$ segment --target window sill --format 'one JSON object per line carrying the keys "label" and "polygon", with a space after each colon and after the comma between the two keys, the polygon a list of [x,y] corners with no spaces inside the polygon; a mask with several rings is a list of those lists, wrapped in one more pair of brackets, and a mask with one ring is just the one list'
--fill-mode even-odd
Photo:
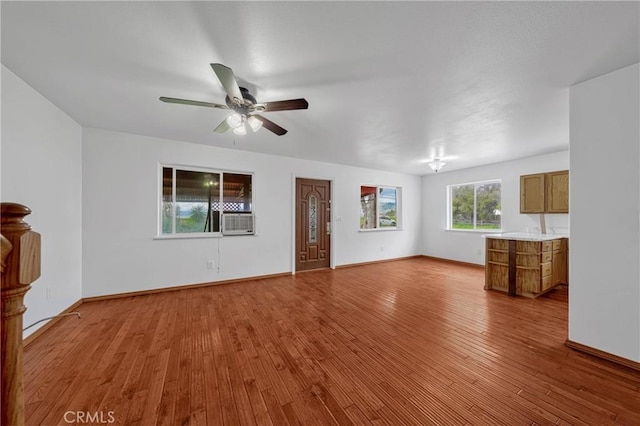
{"label": "window sill", "polygon": [[495,229],[445,229],[445,232],[451,232],[458,233],[456,232],[467,233],[474,233],[489,234],[494,233],[498,234],[504,232],[500,229],[501,230]]}
{"label": "window sill", "polygon": [[218,232],[219,233],[204,233],[182,234],[158,235],[152,238],[155,240],[166,240],[187,239],[191,239],[214,238],[220,238],[224,235]]}
{"label": "window sill", "polygon": [[363,229],[359,229],[359,232],[367,233],[370,232],[376,232],[395,231],[401,231],[404,229],[400,227],[390,227],[388,228],[381,228]]}

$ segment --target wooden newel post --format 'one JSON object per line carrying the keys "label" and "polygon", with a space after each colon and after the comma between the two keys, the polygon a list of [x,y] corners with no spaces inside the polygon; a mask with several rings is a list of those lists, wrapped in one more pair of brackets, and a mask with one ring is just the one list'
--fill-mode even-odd
{"label": "wooden newel post", "polygon": [[24,306],[24,296],[30,288],[30,284],[40,276],[40,234],[31,231],[31,226],[22,219],[32,211],[25,206],[14,203],[0,203],[1,281],[0,290],[1,304],[1,371],[2,375],[1,394],[2,411],[1,412],[0,425],[24,425],[23,364],[23,339],[22,335]]}

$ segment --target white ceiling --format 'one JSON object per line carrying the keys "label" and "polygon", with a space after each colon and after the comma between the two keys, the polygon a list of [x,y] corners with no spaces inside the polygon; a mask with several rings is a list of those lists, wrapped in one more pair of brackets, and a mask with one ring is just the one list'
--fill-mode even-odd
{"label": "white ceiling", "polygon": [[[442,172],[568,149],[569,137],[568,88],[574,84],[640,61],[640,2],[15,2],[1,1],[1,62],[82,125],[223,147],[417,174],[431,173],[425,162],[438,156],[449,162]],[[224,103],[224,91],[209,65],[215,61],[227,65],[260,102],[304,97],[310,102],[309,110],[264,113],[266,117],[290,131],[280,138],[265,130],[244,136],[211,132],[228,115],[228,111],[159,102],[160,96]]]}

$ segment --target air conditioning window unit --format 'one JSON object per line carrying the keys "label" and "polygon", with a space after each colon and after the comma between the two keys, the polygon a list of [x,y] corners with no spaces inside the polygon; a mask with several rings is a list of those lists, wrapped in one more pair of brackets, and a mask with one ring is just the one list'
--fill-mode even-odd
{"label": "air conditioning window unit", "polygon": [[222,214],[222,235],[255,235],[255,218],[253,214],[241,214],[238,213],[234,214]]}

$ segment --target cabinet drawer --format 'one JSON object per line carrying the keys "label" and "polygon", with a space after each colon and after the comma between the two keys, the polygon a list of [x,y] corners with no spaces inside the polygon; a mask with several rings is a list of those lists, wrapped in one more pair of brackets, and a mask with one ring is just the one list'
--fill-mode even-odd
{"label": "cabinet drawer", "polygon": [[560,250],[562,245],[562,240],[558,239],[559,240],[553,240],[552,243],[552,249],[555,250]]}
{"label": "cabinet drawer", "polygon": [[542,252],[541,255],[541,262],[543,263],[552,261],[552,252]]}
{"label": "cabinet drawer", "polygon": [[541,250],[542,252],[551,251],[553,247],[553,241],[544,241],[542,242],[541,243]]}
{"label": "cabinet drawer", "polygon": [[552,273],[552,263],[550,262],[545,263],[541,264],[541,276],[544,277],[550,276]]}

